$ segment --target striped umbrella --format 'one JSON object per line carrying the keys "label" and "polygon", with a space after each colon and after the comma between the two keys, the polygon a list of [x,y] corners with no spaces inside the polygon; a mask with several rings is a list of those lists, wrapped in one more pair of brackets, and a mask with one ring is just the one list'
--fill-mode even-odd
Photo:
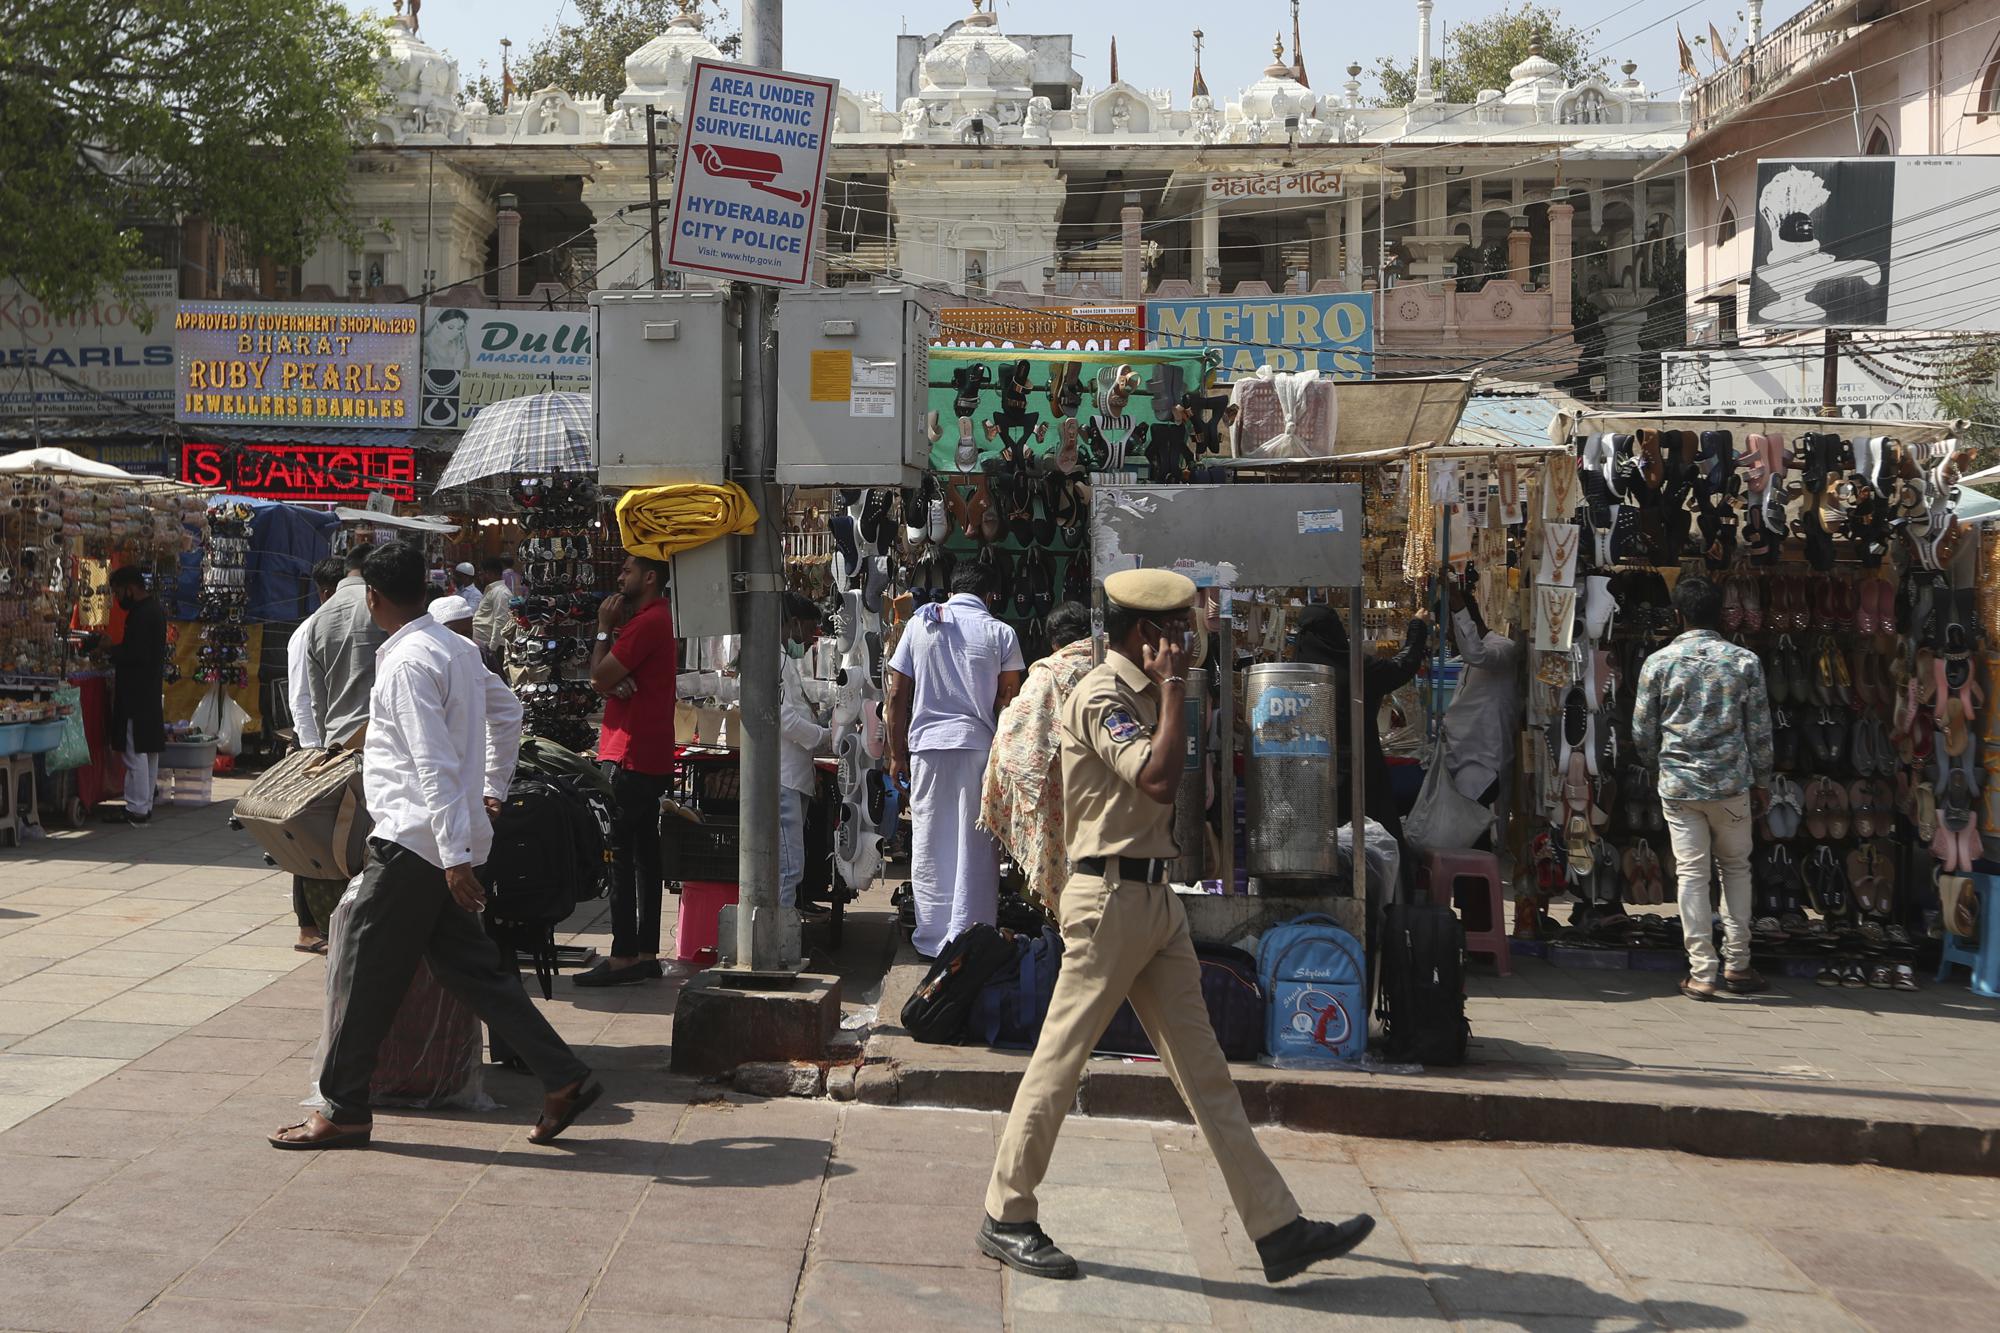
{"label": "striped umbrella", "polygon": [[590,395],[579,393],[541,393],[505,400],[482,409],[466,431],[437,486],[440,490],[499,475],[595,472]]}

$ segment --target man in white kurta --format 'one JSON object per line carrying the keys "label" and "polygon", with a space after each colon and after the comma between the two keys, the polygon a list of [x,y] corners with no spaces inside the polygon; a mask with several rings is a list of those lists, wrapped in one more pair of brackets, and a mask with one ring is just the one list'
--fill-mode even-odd
{"label": "man in white kurta", "polygon": [[994,924],[997,914],[998,846],[978,825],[983,778],[998,713],[1017,693],[1026,666],[1015,631],[990,613],[987,600],[993,593],[989,571],[967,560],[955,570],[950,600],[920,608],[898,643],[887,670],[889,750],[892,776],[909,775],[913,827],[912,884],[916,914],[915,947],[922,956],[934,957],[946,943],[974,923]]}

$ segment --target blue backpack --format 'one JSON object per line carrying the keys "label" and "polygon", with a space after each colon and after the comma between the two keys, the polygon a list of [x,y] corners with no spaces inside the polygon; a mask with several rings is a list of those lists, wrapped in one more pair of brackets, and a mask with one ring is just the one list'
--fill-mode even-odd
{"label": "blue backpack", "polygon": [[1045,1018],[1060,969],[1063,944],[1057,929],[1045,926],[1039,936],[1009,933],[1016,951],[1012,962],[1004,962],[987,980],[970,1010],[966,1030],[969,1037],[993,1046],[1033,1049]]}
{"label": "blue backpack", "polygon": [[1261,937],[1257,952],[1258,978],[1266,997],[1266,1049],[1273,1060],[1330,1065],[1356,1061],[1366,1050],[1368,1038],[1364,953],[1354,937],[1324,914],[1306,914],[1272,927]]}

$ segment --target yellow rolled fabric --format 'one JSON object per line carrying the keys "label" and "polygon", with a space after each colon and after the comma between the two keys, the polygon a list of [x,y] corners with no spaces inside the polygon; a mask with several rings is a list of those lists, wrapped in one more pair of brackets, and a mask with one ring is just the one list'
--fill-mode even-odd
{"label": "yellow rolled fabric", "polygon": [[662,561],[721,536],[753,532],[760,514],[750,496],[734,482],[718,484],[689,483],[627,491],[617,503],[616,514],[623,550],[633,555]]}

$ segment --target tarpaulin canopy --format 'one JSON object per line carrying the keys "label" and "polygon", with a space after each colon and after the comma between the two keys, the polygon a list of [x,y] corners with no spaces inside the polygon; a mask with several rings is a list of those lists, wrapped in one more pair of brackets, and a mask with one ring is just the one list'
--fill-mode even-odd
{"label": "tarpaulin canopy", "polygon": [[1962,421],[1936,420],[1915,421],[1784,416],[1708,415],[1676,411],[1651,411],[1629,412],[1608,411],[1558,415],[1549,428],[1554,443],[1564,443],[1573,434],[1633,433],[1640,429],[1689,431],[1724,430],[1740,436],[1746,433],[1775,433],[1789,437],[1811,431],[1832,430],[1851,435],[1891,437],[1905,444],[1926,444],[1962,435],[1969,423]]}
{"label": "tarpaulin canopy", "polygon": [[[311,575],[313,566],[331,553],[331,531],[340,525],[333,513],[269,500],[228,495],[211,496],[209,505],[240,504],[251,508],[250,548],[245,576],[248,593],[245,616],[247,622],[301,620],[317,606]],[[175,617],[189,620],[199,614],[202,552],[198,550],[184,554],[175,593]]]}
{"label": "tarpaulin canopy", "polygon": [[1356,456],[1389,454],[1410,448],[1451,442],[1473,385],[1471,377],[1425,376],[1404,378],[1336,381],[1334,387],[1337,404],[1336,435],[1331,455],[1324,457],[1203,459],[1203,465],[1240,469],[1253,469],[1364,460]]}
{"label": "tarpaulin canopy", "polygon": [[134,474],[108,464],[89,459],[65,449],[51,446],[10,453],[0,457],[0,473],[60,475],[78,484],[98,484],[117,483],[147,490],[175,489],[197,489],[180,482],[157,477]]}

